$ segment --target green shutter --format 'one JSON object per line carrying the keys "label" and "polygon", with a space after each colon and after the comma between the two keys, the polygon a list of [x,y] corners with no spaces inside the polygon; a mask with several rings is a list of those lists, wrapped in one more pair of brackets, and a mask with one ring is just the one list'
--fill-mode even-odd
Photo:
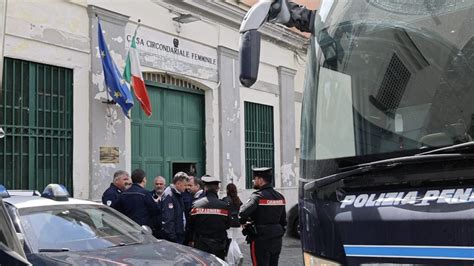
{"label": "green shutter", "polygon": [[247,188],[252,188],[252,167],[272,167],[274,170],[274,135],[273,112],[273,107],[265,105],[248,102],[245,102],[245,150],[246,184]]}
{"label": "green shutter", "polygon": [[33,189],[42,191],[48,183],[57,183],[65,185],[72,194],[72,144],[73,116],[72,109],[73,71],[69,69],[9,58],[5,58],[4,65],[3,93],[0,103],[0,124],[6,134],[5,138],[0,141],[0,183],[5,185],[9,189]]}

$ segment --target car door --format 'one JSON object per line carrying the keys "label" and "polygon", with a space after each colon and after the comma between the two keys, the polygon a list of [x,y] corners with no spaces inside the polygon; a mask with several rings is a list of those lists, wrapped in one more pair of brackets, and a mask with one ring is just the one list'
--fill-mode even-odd
{"label": "car door", "polygon": [[25,259],[25,255],[15,231],[13,224],[4,205],[3,201],[0,197],[0,265],[32,265]]}

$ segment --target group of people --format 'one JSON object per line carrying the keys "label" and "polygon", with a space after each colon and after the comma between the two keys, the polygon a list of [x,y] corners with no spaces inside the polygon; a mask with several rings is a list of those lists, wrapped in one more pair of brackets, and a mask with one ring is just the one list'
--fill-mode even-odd
{"label": "group of people", "polygon": [[277,265],[286,224],[285,199],[281,194],[274,190],[271,184],[272,178],[271,168],[253,169],[253,183],[256,190],[246,203],[242,203],[237,194],[237,187],[230,182],[226,188],[227,196],[222,199],[218,197],[220,179],[207,175],[200,178],[181,172],[175,174],[170,185],[166,187],[166,179],[160,176],[154,179],[154,189],[150,191],[146,190],[147,177],[143,170],[137,169],[132,172],[130,177],[126,171],[118,171],[114,174],[113,181],[103,195],[102,202],[124,214],[140,225],[146,225],[151,228],[155,237],[177,243],[190,246],[213,254],[224,260],[232,240],[228,238],[227,230],[231,227],[235,229],[242,228],[242,233],[247,236],[247,241],[251,246],[252,264],[257,265]]}

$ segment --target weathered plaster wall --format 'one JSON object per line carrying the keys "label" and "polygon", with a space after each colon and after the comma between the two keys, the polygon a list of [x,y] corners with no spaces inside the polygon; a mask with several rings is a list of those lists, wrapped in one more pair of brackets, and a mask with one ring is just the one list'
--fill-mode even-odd
{"label": "weathered plaster wall", "polygon": [[[178,15],[169,11],[166,7],[147,0],[129,1],[118,1],[112,6],[110,2],[91,0],[88,2],[116,12],[130,16],[126,29],[126,34],[130,34],[136,28],[136,22],[140,17],[142,26],[139,30],[139,35],[143,33],[145,37],[162,35],[163,33],[167,38],[172,37],[179,38],[181,42],[194,43],[197,47],[197,51],[205,50],[209,53],[213,49],[217,56],[216,48],[220,34],[218,33],[219,27],[206,20],[199,21],[187,24],[181,24],[178,28],[178,24],[171,20]],[[165,72],[177,77],[186,79],[201,85],[198,86],[205,90],[205,109],[206,173],[213,175],[219,175],[220,170],[219,141],[219,112],[218,108],[219,98],[219,84],[217,70],[211,75],[206,75],[211,71],[203,72],[198,65],[192,66],[183,62],[180,66],[175,62],[171,62],[172,58],[157,58],[157,56],[147,56],[146,53],[141,53],[142,71],[148,71]],[[126,141],[130,142],[131,133],[129,128],[126,126]],[[124,49],[128,49],[128,44],[126,44]],[[188,73],[185,69],[189,69]]]}
{"label": "weathered plaster wall", "polygon": [[[286,127],[286,120],[284,125],[280,113],[281,108],[280,103],[280,96],[281,95],[242,87],[240,89],[240,106],[244,106],[245,101],[253,102],[273,106],[274,110],[274,120],[275,130],[274,134],[275,142],[275,188],[285,196],[287,204],[287,210],[298,203],[298,195],[296,187],[293,185],[288,187],[288,181],[285,181],[282,174],[284,165],[282,162],[282,153],[287,149],[284,145],[285,141],[279,141],[282,137],[280,129]],[[236,184],[239,188],[239,195],[243,201],[246,201],[253,191],[252,189],[245,189],[246,185],[246,181],[245,178],[240,178]],[[245,150],[244,140],[245,136],[244,128],[242,126],[240,133],[240,138],[242,141],[240,151],[242,158],[244,158]],[[245,173],[245,162],[242,161],[240,172]],[[240,116],[244,118],[244,111],[241,107]]]}
{"label": "weathered plaster wall", "polygon": [[5,49],[5,56],[36,62],[54,65],[73,69],[73,117],[74,121],[73,128],[73,187],[75,196],[81,198],[89,198],[89,193],[89,107],[87,103],[89,98],[89,79],[90,59],[89,32],[87,24],[87,11],[80,6],[72,5],[63,1],[9,1],[7,13]]}
{"label": "weathered plaster wall", "polygon": [[113,1],[95,0],[88,0],[89,4],[98,6],[121,14],[125,14],[130,17],[130,20],[136,22],[139,18],[144,25],[153,29],[175,35],[207,46],[216,48],[218,44],[218,28],[211,22],[204,20],[186,24],[181,24],[180,28],[171,18],[179,16],[176,12],[170,12],[171,7],[168,8],[169,4],[164,4],[159,1],[142,0],[126,1],[117,1]]}
{"label": "weathered plaster wall", "polygon": [[[240,111],[240,116],[244,118],[244,102],[249,102],[267,105],[273,107],[274,114],[273,118],[274,128],[274,138],[275,142],[274,144],[275,162],[274,160],[275,167],[274,171],[275,187],[280,188],[282,187],[281,172],[281,156],[280,151],[282,148],[280,138],[281,140],[281,134],[280,130],[281,125],[280,112],[280,96],[281,95],[267,92],[259,91],[250,88],[240,87],[240,104],[242,107]],[[240,137],[242,140],[240,147],[240,153],[243,159],[245,156],[245,129],[243,124],[240,130]],[[239,187],[245,188],[245,180],[243,177],[239,182]],[[243,160],[241,165],[241,169],[242,173],[245,173],[245,161]]]}
{"label": "weathered plaster wall", "polygon": [[[220,65],[219,71],[218,90],[214,92],[206,92],[206,140],[207,146],[206,167],[208,173],[222,175],[223,180],[240,180],[243,175],[242,168],[245,164],[245,157],[238,155],[243,141],[240,136],[234,137],[234,132],[243,130],[243,123],[234,123],[241,108],[239,102],[240,96],[235,93],[239,91],[238,76],[237,54],[231,60],[226,56],[219,55],[225,66]],[[140,0],[136,3],[130,3],[126,1],[119,1],[113,6],[108,5],[103,1],[88,1],[108,8],[116,12],[129,15],[132,22],[140,18],[143,24],[152,29],[165,32],[195,42],[212,47],[220,46],[228,48],[234,52],[238,51],[239,36],[238,29],[211,21],[204,17],[199,21],[178,26],[172,19],[178,15],[175,8],[171,5],[160,2],[152,3],[146,0]],[[279,76],[278,67],[282,66],[291,69],[300,69],[295,58],[295,52],[265,39],[262,42],[261,66],[258,83],[254,87],[254,91],[262,91],[275,94],[280,94]],[[294,146],[296,139],[295,134],[300,131],[293,128],[284,132],[295,131],[284,135],[283,139],[276,139],[277,143],[284,140],[285,144],[280,144],[287,150],[286,145]],[[294,168],[288,165],[295,161],[295,150],[290,148],[287,156],[293,159],[285,159],[285,169],[286,176],[293,176]],[[294,107],[284,109],[284,116],[294,119]],[[214,108],[210,111],[208,108],[218,105],[219,109]],[[275,109],[275,113],[282,113],[281,109]],[[275,127],[275,131],[280,131],[280,127]],[[290,180],[286,185],[293,184]],[[225,141],[230,138],[232,142]],[[139,5],[140,9],[134,8]],[[218,128],[216,133],[216,123]],[[280,154],[279,149],[276,153]],[[288,99],[292,97],[284,97]]]}
{"label": "weathered plaster wall", "polygon": [[294,80],[294,94],[295,94],[294,98],[295,106],[294,104],[295,112],[294,110],[295,118],[295,148],[296,146],[295,155],[295,164],[294,171],[297,178],[299,178],[300,162],[300,143],[301,139],[300,135],[301,121],[302,101],[304,88],[304,83],[305,71],[307,60],[307,56],[304,54],[295,54],[295,62],[296,60],[295,66],[296,72]]}
{"label": "weathered plaster wall", "polygon": [[280,122],[281,146],[280,152],[281,160],[281,187],[296,187],[297,185],[296,175],[294,169],[296,160],[295,155],[295,137],[294,90],[294,77],[297,71],[284,67],[278,67],[279,82],[280,90]]}
{"label": "weathered plaster wall", "polygon": [[222,178],[223,182],[222,187],[225,187],[229,183],[238,183],[242,176],[241,166],[243,159],[239,151],[242,141],[240,132],[243,124],[241,117],[241,107],[238,74],[238,52],[225,47],[220,46],[218,50],[219,64],[219,78],[220,82],[219,91],[219,111],[220,139],[219,143],[220,147],[220,170],[219,174]]}
{"label": "weathered plaster wall", "polygon": [[[116,170],[131,170],[127,164],[131,159],[131,152],[130,148],[127,149],[127,143],[130,138],[126,139],[127,132],[129,132],[130,122],[124,115],[122,111],[118,105],[111,105],[103,103],[107,98],[107,94],[105,86],[102,65],[98,45],[98,40],[97,21],[96,14],[100,17],[103,33],[109,49],[109,51],[119,69],[123,68],[125,57],[125,44],[124,46],[125,27],[129,17],[120,14],[111,12],[94,6],[89,6],[88,9],[90,30],[91,50],[91,74],[89,90],[91,97],[89,98],[90,110],[90,134],[91,138],[90,149],[91,167],[90,175],[91,179],[90,190],[90,198],[93,200],[100,200],[103,192],[109,185]],[[104,164],[100,163],[100,146],[119,147],[119,163],[115,164]]]}
{"label": "weathered plaster wall", "polygon": [[[19,15],[9,17],[11,34],[7,37],[11,45],[6,47],[6,53],[14,57],[74,68],[74,144],[74,179],[75,195],[84,198],[99,199],[103,191],[108,185],[114,171],[118,169],[130,170],[130,152],[131,142],[130,123],[122,114],[118,107],[102,104],[100,100],[106,98],[100,61],[97,55],[97,38],[96,21],[94,17],[88,17],[87,10],[88,4],[111,10],[102,13],[102,24],[110,49],[119,68],[123,67],[127,46],[124,38],[129,27],[140,18],[143,25],[149,29],[168,34],[215,49],[219,46],[230,53],[219,53],[221,62],[218,79],[183,76],[205,85],[206,137],[206,165],[207,173],[221,176],[225,182],[232,180],[238,183],[241,189],[245,189],[245,181],[243,177],[245,166],[245,158],[242,152],[243,142],[242,133],[244,129],[241,106],[244,99],[265,104],[271,99],[277,121],[275,123],[275,157],[277,187],[293,184],[282,180],[281,167],[292,159],[285,158],[284,151],[291,148],[287,147],[291,133],[280,126],[281,117],[295,117],[295,127],[294,132],[295,146],[299,145],[299,106],[298,102],[292,107],[285,99],[291,99],[290,95],[281,96],[283,88],[291,87],[291,82],[281,88],[279,67],[295,69],[294,84],[295,102],[301,97],[304,61],[299,61],[294,51],[267,40],[262,40],[261,70],[257,84],[251,89],[241,89],[238,80],[238,59],[237,55],[239,34],[237,29],[204,18],[200,21],[179,25],[171,20],[178,15],[171,5],[147,0],[123,1],[84,0],[60,1],[52,1],[9,2],[9,7],[13,5]],[[120,163],[116,165],[100,165],[98,152],[100,146],[118,146],[120,150]],[[150,65],[142,71],[160,71],[159,66]],[[32,51],[26,51],[25,47],[32,47],[42,52],[41,56]],[[296,195],[296,190],[280,188],[287,193]],[[177,71],[169,70],[170,74],[178,75]],[[299,154],[293,151],[293,158]],[[58,15],[51,16],[51,11]],[[252,191],[247,189],[246,195]]]}

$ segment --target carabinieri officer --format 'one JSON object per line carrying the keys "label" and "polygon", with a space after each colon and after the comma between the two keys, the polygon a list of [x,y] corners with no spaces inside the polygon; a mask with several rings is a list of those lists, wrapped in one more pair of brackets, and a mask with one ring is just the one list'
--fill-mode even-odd
{"label": "carabinieri officer", "polygon": [[218,198],[219,185],[220,181],[217,177],[205,176],[201,178],[206,192],[206,196],[193,202],[187,229],[187,238],[191,243],[194,248],[213,254],[222,259],[224,259],[228,249],[229,241],[226,230],[230,228],[230,213],[228,204]]}
{"label": "carabinieri officer", "polygon": [[244,234],[246,233],[248,242],[250,243],[250,248],[253,265],[263,266],[272,265],[278,265],[278,261],[282,246],[282,238],[285,231],[286,223],[285,198],[278,192],[273,189],[272,184],[272,168],[253,168],[253,187],[258,190],[252,193],[248,201],[242,205],[239,214],[239,221],[244,227]]}

